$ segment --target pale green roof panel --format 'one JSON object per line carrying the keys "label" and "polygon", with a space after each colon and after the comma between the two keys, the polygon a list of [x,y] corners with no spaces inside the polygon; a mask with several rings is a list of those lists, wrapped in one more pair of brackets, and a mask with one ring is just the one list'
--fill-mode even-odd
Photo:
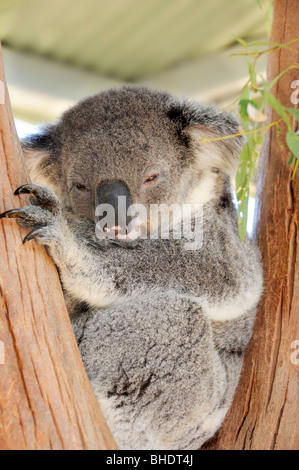
{"label": "pale green roof panel", "polygon": [[196,60],[211,52],[223,49],[233,44],[236,36],[254,38],[264,36],[264,21],[265,11],[261,11],[255,0],[83,0],[1,0],[0,5],[0,38],[7,45],[13,48],[26,50],[61,61],[71,63],[82,68],[89,68],[105,76],[120,80],[140,80],[148,76],[155,75],[183,62]]}

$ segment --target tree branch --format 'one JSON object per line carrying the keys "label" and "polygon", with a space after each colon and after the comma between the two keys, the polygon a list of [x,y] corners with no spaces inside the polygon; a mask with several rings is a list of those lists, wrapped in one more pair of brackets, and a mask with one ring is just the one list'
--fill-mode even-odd
{"label": "tree branch", "polygon": [[[7,220],[0,223],[0,244],[1,248],[0,269],[0,449],[28,450],[41,449],[115,449],[116,445],[104,420],[84,369],[65,305],[57,271],[44,249],[34,244],[21,245],[26,232],[13,221]],[[28,181],[21,150],[16,134],[4,76],[1,49],[0,45],[0,104],[0,135],[0,212],[21,206],[25,202],[12,195],[15,189]]]}

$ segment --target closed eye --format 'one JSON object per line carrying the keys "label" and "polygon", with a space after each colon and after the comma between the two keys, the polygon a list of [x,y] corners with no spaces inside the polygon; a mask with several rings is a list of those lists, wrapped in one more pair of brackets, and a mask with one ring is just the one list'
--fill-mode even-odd
{"label": "closed eye", "polygon": [[149,175],[143,179],[143,185],[147,186],[152,185],[156,183],[159,177],[159,174],[155,174],[157,173]]}
{"label": "closed eye", "polygon": [[81,192],[89,192],[89,191],[88,187],[83,184],[79,183],[75,183],[75,185],[74,185],[77,190]]}

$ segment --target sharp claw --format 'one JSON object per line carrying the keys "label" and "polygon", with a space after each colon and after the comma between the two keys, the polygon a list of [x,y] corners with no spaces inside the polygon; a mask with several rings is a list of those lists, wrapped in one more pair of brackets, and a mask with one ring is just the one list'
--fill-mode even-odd
{"label": "sharp claw", "polygon": [[23,219],[24,211],[20,209],[15,209],[13,210],[7,211],[1,214],[0,215],[0,219],[5,218],[18,218]]}
{"label": "sharp claw", "polygon": [[25,184],[18,188],[14,193],[15,196],[22,194],[29,194],[33,196],[36,196],[36,192],[41,189],[40,188],[39,186],[31,184]]}
{"label": "sharp claw", "polygon": [[23,245],[28,242],[32,240],[41,233],[42,229],[40,228],[38,229],[36,229],[32,231],[28,234],[27,235],[24,239],[23,241]]}

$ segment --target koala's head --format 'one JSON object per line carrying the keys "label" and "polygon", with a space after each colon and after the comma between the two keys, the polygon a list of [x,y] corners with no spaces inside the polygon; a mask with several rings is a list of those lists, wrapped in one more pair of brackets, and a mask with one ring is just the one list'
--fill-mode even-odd
{"label": "koala's head", "polygon": [[128,204],[141,204],[148,208],[150,204],[184,204],[205,203],[221,197],[219,187],[235,173],[241,148],[244,143],[243,137],[238,137],[201,143],[204,138],[213,139],[239,133],[239,123],[233,116],[227,113],[220,114],[217,108],[178,100],[166,93],[154,91],[141,87],[125,87],[106,91],[84,100],[65,113],[57,124],[49,126],[39,135],[35,135],[23,142],[23,148],[33,182],[47,186],[54,190],[65,206],[69,208],[77,215],[94,221],[96,208],[101,203],[115,203],[118,196],[126,196]]}

